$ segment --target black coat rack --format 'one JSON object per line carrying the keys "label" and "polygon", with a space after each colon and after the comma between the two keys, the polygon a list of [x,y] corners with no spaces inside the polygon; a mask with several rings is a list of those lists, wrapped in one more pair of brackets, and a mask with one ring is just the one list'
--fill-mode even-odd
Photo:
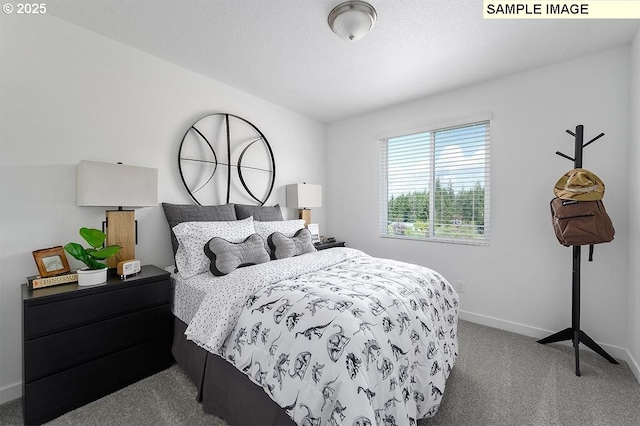
{"label": "black coat rack", "polygon": [[[580,328],[580,288],[581,246],[572,246],[573,251],[572,288],[572,326],[540,340],[538,340],[538,343],[544,344],[568,340],[572,340],[575,353],[575,374],[580,377],[579,358],[579,343],[581,342],[612,363],[617,364],[619,363],[612,357],[583,331]],[[556,154],[574,162],[574,168],[582,168],[583,156],[583,149],[587,146],[603,136],[603,132],[588,142],[583,144],[583,125],[577,125],[575,133],[569,130],[565,131],[575,137],[575,154],[573,158],[558,151],[557,150]]]}

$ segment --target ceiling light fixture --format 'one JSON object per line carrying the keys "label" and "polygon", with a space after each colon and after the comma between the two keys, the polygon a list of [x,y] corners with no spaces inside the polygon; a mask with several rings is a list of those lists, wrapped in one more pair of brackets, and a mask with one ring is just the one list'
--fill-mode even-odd
{"label": "ceiling light fixture", "polygon": [[359,40],[368,32],[373,28],[377,18],[376,10],[368,3],[361,1],[346,1],[335,7],[330,13],[328,19],[328,23],[333,32],[343,39],[349,41]]}

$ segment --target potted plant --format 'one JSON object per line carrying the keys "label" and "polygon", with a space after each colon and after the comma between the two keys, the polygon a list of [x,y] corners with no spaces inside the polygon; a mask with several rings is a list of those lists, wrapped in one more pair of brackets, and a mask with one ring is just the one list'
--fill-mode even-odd
{"label": "potted plant", "polygon": [[85,248],[80,244],[72,242],[64,246],[64,249],[72,256],[86,265],[86,268],[78,269],[78,285],[92,285],[106,282],[107,278],[107,265],[102,261],[118,253],[121,247],[117,245],[102,247],[107,235],[100,230],[91,228],[82,227],[79,231],[80,235],[92,248]]}

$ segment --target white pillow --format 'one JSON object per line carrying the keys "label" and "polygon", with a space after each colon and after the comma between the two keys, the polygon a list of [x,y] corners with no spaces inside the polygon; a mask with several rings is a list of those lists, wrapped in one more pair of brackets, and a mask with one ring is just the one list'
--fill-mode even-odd
{"label": "white pillow", "polygon": [[205,254],[204,247],[207,242],[214,237],[219,237],[233,243],[238,243],[243,241],[251,235],[256,233],[254,226],[253,216],[242,220],[231,221],[189,222],[184,222],[173,227],[173,231],[179,244],[175,257],[177,269],[182,277],[189,278],[203,272],[209,271],[209,267],[210,261]]}
{"label": "white pillow", "polygon": [[260,221],[254,221],[254,227],[256,232],[266,241],[271,234],[275,232],[279,232],[283,234],[287,237],[293,237],[297,231],[304,228],[305,222],[302,218],[297,220],[275,221],[268,221],[264,222]]}

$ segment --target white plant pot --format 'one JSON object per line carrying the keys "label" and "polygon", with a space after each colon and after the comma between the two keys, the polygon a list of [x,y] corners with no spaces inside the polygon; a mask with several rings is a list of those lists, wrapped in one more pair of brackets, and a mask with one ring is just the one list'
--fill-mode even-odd
{"label": "white plant pot", "polygon": [[107,274],[108,268],[99,269],[93,270],[87,268],[77,269],[78,279],[78,286],[87,286],[99,284],[103,283],[107,281]]}

